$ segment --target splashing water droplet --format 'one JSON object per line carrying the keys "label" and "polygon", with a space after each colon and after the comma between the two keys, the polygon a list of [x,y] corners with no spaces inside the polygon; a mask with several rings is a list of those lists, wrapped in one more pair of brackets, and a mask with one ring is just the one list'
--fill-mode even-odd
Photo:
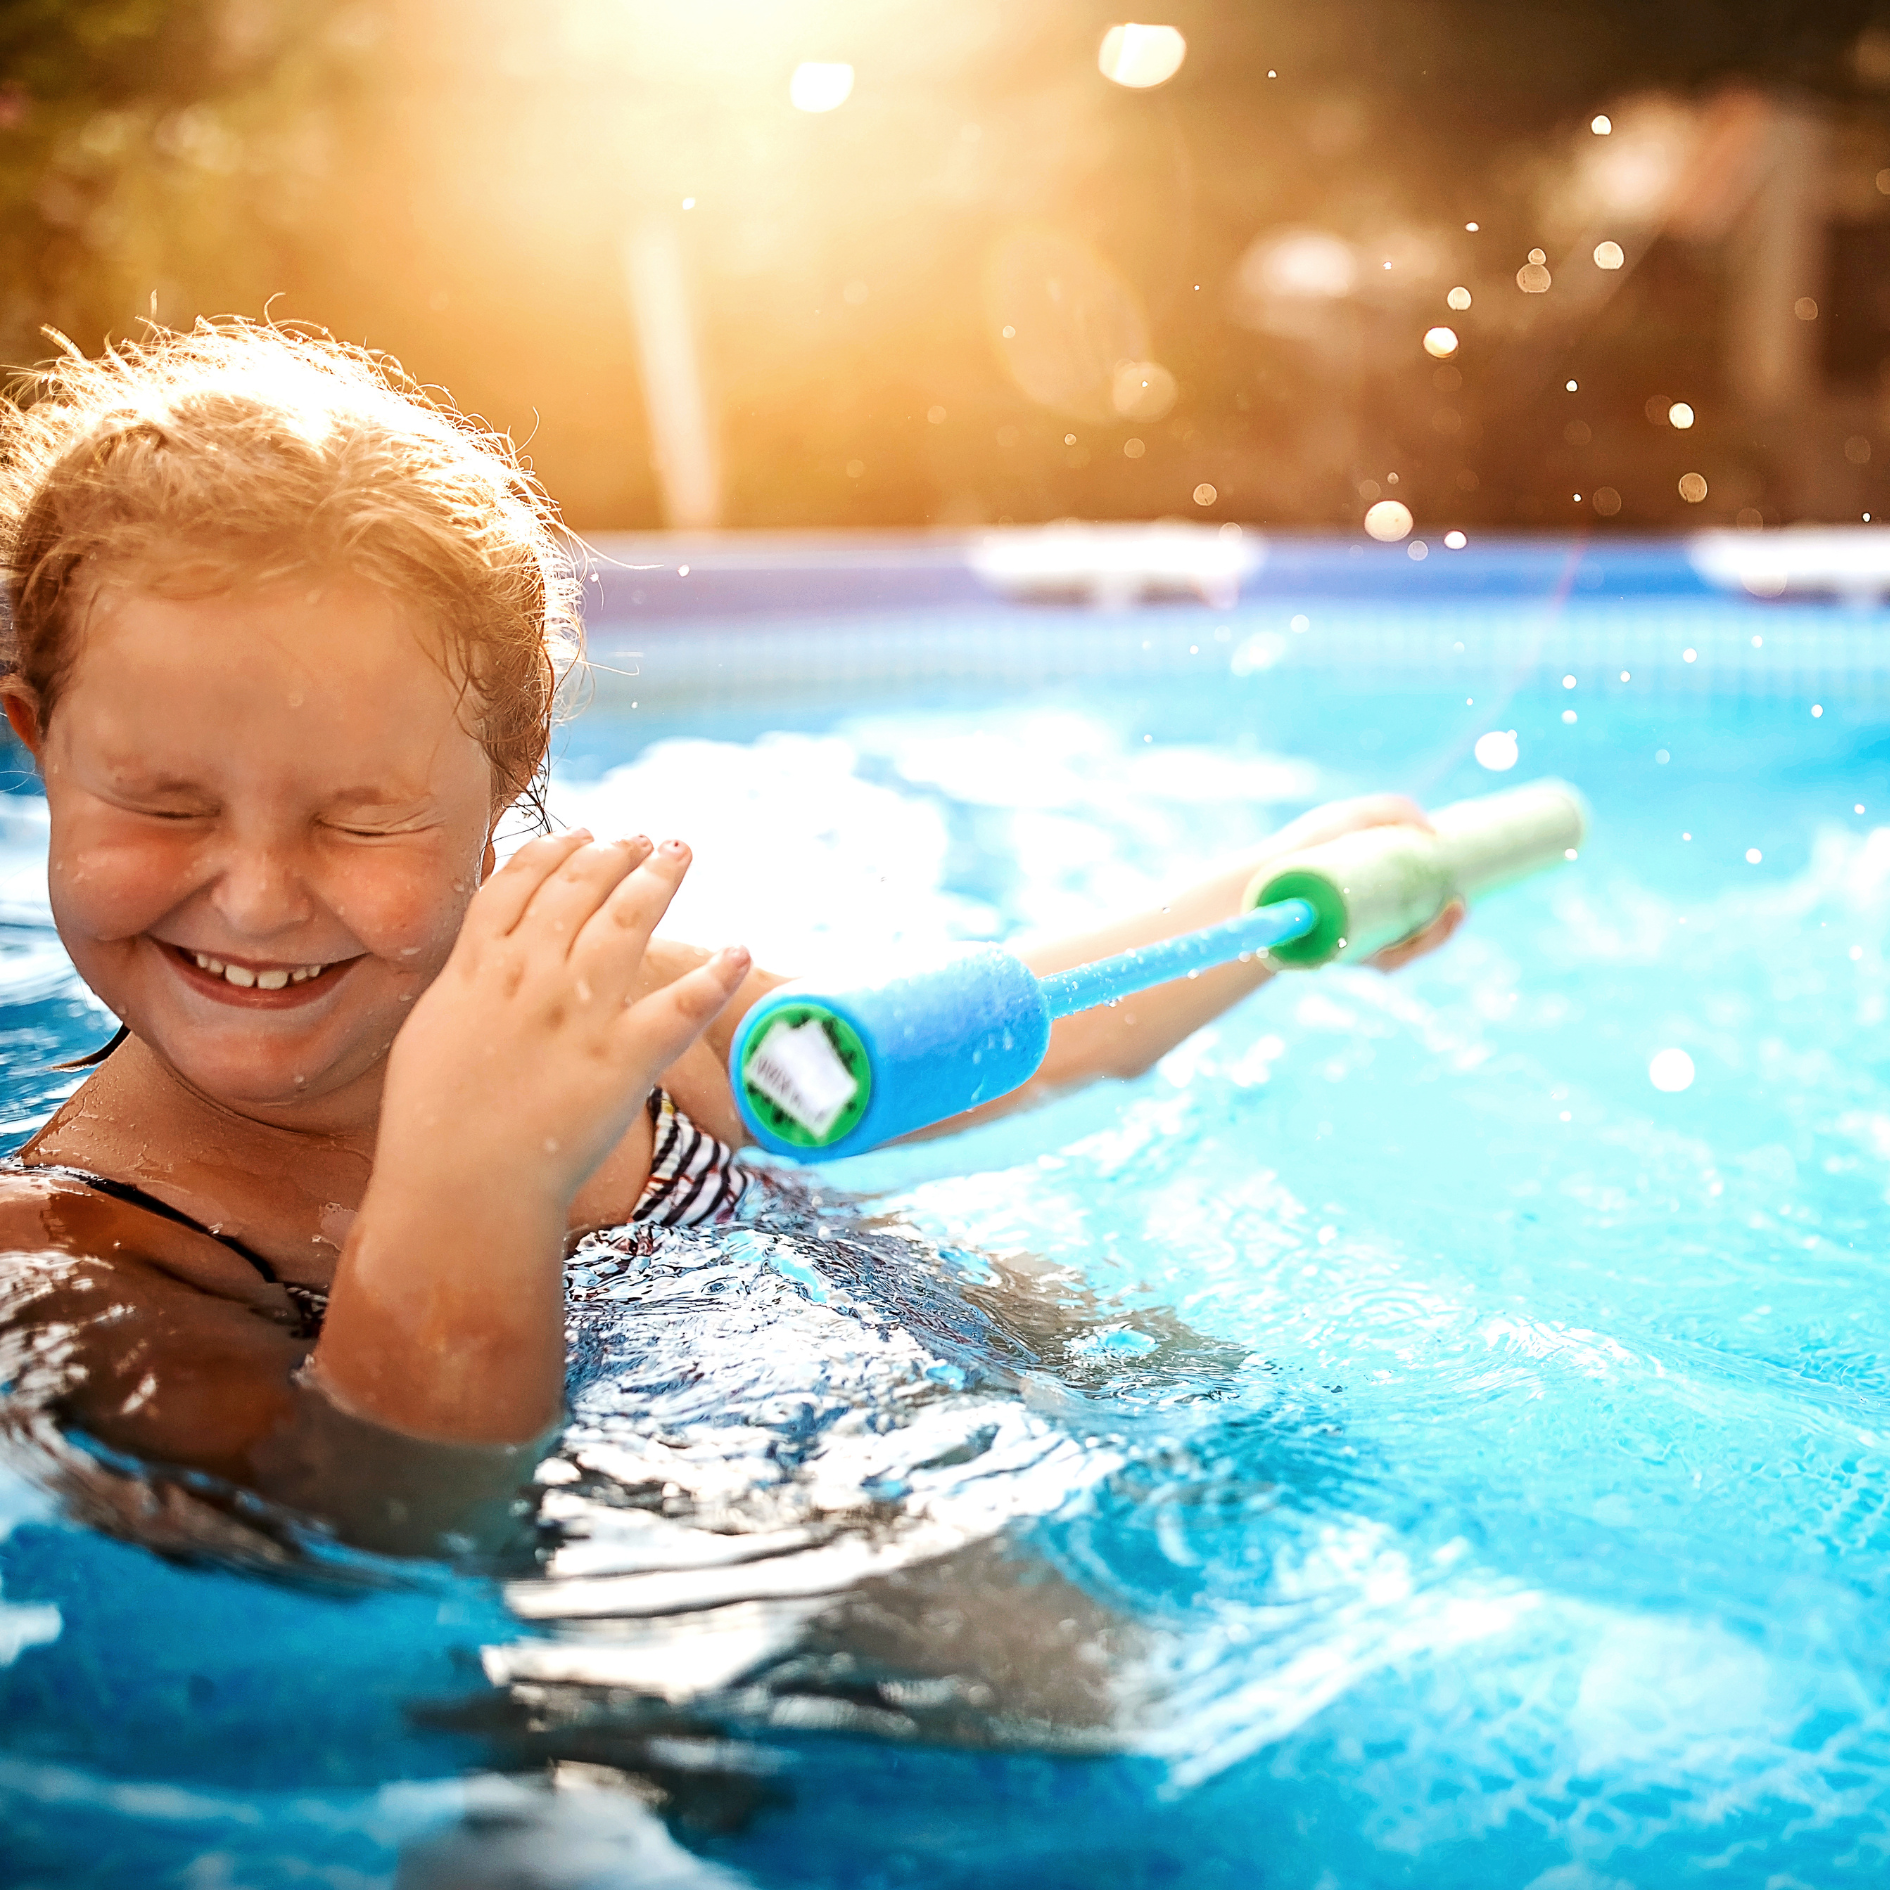
{"label": "splashing water droplet", "polygon": [[1395,500],[1382,500],[1370,507],[1363,521],[1366,532],[1375,539],[1387,543],[1399,542],[1409,535],[1414,525],[1413,513],[1402,502]]}
{"label": "splashing water droplet", "polygon": [[1651,1059],[1648,1068],[1649,1079],[1655,1088],[1667,1093],[1678,1093],[1690,1087],[1695,1079],[1695,1066],[1690,1056],[1682,1048],[1670,1047],[1658,1051]]}
{"label": "splashing water droplet", "polygon": [[1478,739],[1474,748],[1475,759],[1485,769],[1496,772],[1507,771],[1515,766],[1520,756],[1515,731],[1489,731]]}

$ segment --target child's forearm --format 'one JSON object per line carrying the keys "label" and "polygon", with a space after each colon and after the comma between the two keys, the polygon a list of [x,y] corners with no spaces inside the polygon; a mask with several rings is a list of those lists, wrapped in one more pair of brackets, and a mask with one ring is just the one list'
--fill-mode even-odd
{"label": "child's forearm", "polygon": [[[1054,1090],[1099,1077],[1129,1077],[1140,1074],[1188,1036],[1276,975],[1271,966],[1258,954],[1246,963],[1236,962],[1171,981],[1105,1006],[1056,1020],[1045,1060],[1027,1090]],[[1020,955],[1040,977],[1226,920],[1239,912],[1242,893],[1265,855],[1258,855],[1182,890],[1161,907],[1138,913],[1085,933],[1026,948]]]}
{"label": "child's forearm", "polygon": [[383,1150],[380,1173],[399,1182],[370,1189],[339,1264],[312,1370],[321,1388],[352,1414],[412,1436],[468,1444],[519,1444],[542,1434],[555,1423],[562,1408],[565,1357],[562,1273],[567,1208],[552,1189],[540,1196],[511,1174],[495,1185],[468,1174],[442,1177],[430,1188],[415,1164],[391,1162]]}
{"label": "child's forearm", "polygon": [[[1257,956],[1157,986],[1108,1006],[1062,1018],[1053,1025],[1047,1057],[1030,1083],[940,1127],[946,1132],[1032,1104],[1051,1094],[1102,1077],[1132,1077],[1146,1070],[1195,1031],[1277,975],[1264,958]],[[1166,904],[1079,935],[1024,948],[1019,956],[1041,976],[1226,920],[1240,911],[1245,890],[1255,873],[1271,861],[1366,827],[1407,824],[1429,828],[1422,810],[1402,796],[1379,795],[1322,807],[1295,821],[1248,854],[1172,896]],[[1447,937],[1463,914],[1455,905],[1414,938],[1377,955],[1372,962],[1387,970],[1427,951]]]}

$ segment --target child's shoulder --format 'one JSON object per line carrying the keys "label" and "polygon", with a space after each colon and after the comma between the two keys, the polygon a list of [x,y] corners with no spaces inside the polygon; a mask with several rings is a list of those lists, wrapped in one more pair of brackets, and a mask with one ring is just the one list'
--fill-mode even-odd
{"label": "child's shoulder", "polygon": [[45,1281],[61,1280],[69,1289],[80,1280],[102,1280],[108,1272],[121,1292],[142,1298],[180,1292],[231,1301],[250,1310],[273,1311],[282,1292],[221,1240],[181,1220],[173,1221],[124,1197],[102,1178],[69,1167],[0,1162],[0,1251],[28,1263]]}

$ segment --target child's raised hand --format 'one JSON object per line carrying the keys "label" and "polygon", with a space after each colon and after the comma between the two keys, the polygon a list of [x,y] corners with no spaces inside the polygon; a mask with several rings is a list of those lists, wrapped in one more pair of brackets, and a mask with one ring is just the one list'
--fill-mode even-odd
{"label": "child's raised hand", "polygon": [[[1296,819],[1272,838],[1266,849],[1266,857],[1282,857],[1371,827],[1406,825],[1432,832],[1431,819],[1416,802],[1401,794],[1379,793],[1327,804]],[[1437,917],[1419,931],[1382,949],[1363,962],[1383,971],[1392,971],[1438,948],[1452,936],[1467,914],[1464,902],[1460,898],[1449,903]]]}
{"label": "child's raised hand", "polygon": [[677,980],[633,1002],[648,942],[688,869],[690,853],[680,841],[594,841],[583,832],[529,842],[486,882],[471,902],[454,951],[398,1036],[389,1059],[378,1163],[406,1160],[435,1171],[443,1162],[565,1203],[626,1132],[662,1070],[681,1055],[722,1008],[748,969],[748,953],[729,948]]}
{"label": "child's raised hand", "polygon": [[315,1384],[358,1414],[422,1437],[513,1444],[543,1432],[559,1410],[564,1369],[561,1267],[570,1207],[578,1188],[631,1126],[653,1083],[720,1011],[747,971],[748,953],[729,949],[647,996],[636,997],[648,942],[686,872],[690,853],[680,842],[593,842],[581,832],[527,844],[475,894],[448,962],[417,1003],[389,1054],[372,1178],[344,1250],[312,1367]]}

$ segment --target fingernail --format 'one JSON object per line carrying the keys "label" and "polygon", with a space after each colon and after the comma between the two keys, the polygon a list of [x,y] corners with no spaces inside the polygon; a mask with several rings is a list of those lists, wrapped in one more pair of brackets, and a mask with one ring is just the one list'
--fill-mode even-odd
{"label": "fingernail", "polygon": [[746,946],[728,946],[721,949],[715,956],[715,962],[726,969],[745,968],[751,960],[751,954]]}
{"label": "fingernail", "polygon": [[682,854],[688,850],[685,843],[677,839],[669,839],[662,843],[661,850],[672,855]]}

